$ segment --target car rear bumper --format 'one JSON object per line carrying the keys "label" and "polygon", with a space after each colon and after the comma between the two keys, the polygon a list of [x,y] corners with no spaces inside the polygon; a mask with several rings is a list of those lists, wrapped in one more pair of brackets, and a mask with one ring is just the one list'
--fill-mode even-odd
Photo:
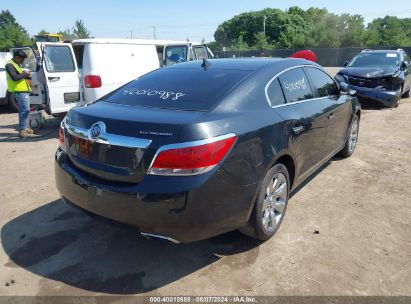
{"label": "car rear bumper", "polygon": [[401,91],[400,89],[395,91],[388,91],[368,88],[355,86],[350,84],[350,88],[356,91],[356,92],[355,96],[359,98],[360,99],[366,99],[371,100],[377,102],[382,105],[389,107],[392,107],[396,105],[399,99],[400,101],[401,97]]}
{"label": "car rear bumper", "polygon": [[[237,229],[245,225],[248,219],[256,193],[258,185],[239,186],[222,170],[202,176],[190,177],[173,177],[147,176],[140,184],[130,185],[120,185],[106,181],[102,182],[76,168],[69,160],[66,153],[59,149],[56,153],[55,162],[55,172],[57,188],[64,200],[85,210],[110,219],[137,227],[140,232],[157,235],[179,242],[192,242]],[[184,184],[188,185],[191,189],[184,189]],[[179,179],[176,185],[171,184]],[[192,182],[196,177],[200,180]],[[192,178],[187,184],[187,178]],[[171,189],[175,189],[174,193]]]}

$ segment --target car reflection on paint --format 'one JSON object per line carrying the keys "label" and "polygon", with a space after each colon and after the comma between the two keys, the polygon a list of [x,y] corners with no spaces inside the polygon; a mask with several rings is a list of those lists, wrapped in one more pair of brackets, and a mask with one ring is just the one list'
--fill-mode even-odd
{"label": "car reflection on paint", "polygon": [[[267,240],[276,232],[284,218],[290,192],[338,152],[346,158],[353,153],[357,142],[360,117],[360,107],[357,99],[341,91],[347,88],[347,84],[338,85],[318,64],[300,59],[223,59],[179,64],[149,73],[122,87],[87,107],[73,108],[63,120],[60,131],[60,146],[56,153],[55,171],[57,188],[65,202],[105,217],[137,227],[143,234],[178,242],[191,242],[238,229],[244,233],[260,240]],[[80,141],[87,148],[79,151],[76,147]]]}

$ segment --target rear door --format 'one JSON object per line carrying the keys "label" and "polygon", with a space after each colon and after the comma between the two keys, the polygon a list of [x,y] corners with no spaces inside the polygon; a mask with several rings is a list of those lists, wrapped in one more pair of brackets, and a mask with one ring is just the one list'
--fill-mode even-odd
{"label": "rear door", "polygon": [[38,46],[41,53],[46,83],[46,96],[47,104],[51,113],[54,114],[67,112],[80,101],[80,84],[79,73],[72,46],[66,43],[39,43]]}
{"label": "rear door", "polygon": [[305,67],[306,72],[309,77],[312,84],[314,96],[323,100],[326,109],[327,125],[326,123],[327,132],[324,144],[324,150],[327,157],[333,154],[343,146],[345,142],[351,113],[351,103],[347,101],[347,95],[340,95],[337,85],[334,80],[326,73],[320,69],[313,67]]}
{"label": "rear door", "polygon": [[306,75],[302,68],[294,68],[282,74],[267,87],[267,94],[269,98],[272,93],[273,97],[280,89],[284,93],[285,99],[285,104],[272,105],[283,118],[285,120],[287,132],[289,133],[294,152],[298,160],[298,170],[300,176],[311,174],[313,168],[323,160],[324,156],[324,143],[326,135],[326,112],[323,99],[314,98],[313,93]]}

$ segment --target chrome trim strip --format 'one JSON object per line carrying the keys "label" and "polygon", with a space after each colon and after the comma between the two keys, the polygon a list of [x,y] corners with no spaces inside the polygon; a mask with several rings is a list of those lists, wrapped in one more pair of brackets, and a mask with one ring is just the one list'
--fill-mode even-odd
{"label": "chrome trim strip", "polygon": [[287,103],[271,107],[272,108],[274,109],[275,108],[283,107],[292,105],[297,104],[305,103],[306,102],[311,101],[325,99],[329,97],[326,96],[324,97],[319,97],[310,99],[302,100],[290,103]]}
{"label": "chrome trim strip", "polygon": [[[152,171],[152,164],[153,166],[155,160],[159,154],[163,151],[167,150],[184,148],[198,146],[222,140],[236,136],[237,135],[233,133],[229,133],[229,134],[219,136],[206,139],[189,142],[187,142],[165,145],[160,147],[155,154],[151,162],[148,171],[147,169],[147,174],[156,175],[160,175],[155,173],[150,172]],[[189,174],[192,175],[196,175],[204,173],[209,171],[215,167],[216,166],[210,166],[208,170],[201,171],[201,172]],[[175,173],[177,174],[168,174],[166,175],[173,176],[171,175],[181,176],[185,176],[188,174],[181,174]]]}
{"label": "chrome trim strip", "polygon": [[115,134],[107,133],[102,134],[101,138],[95,139],[91,138],[90,134],[89,129],[82,128],[73,126],[65,123],[65,127],[68,133],[74,136],[94,142],[110,145],[117,146],[132,148],[136,148],[145,149],[150,145],[152,141],[148,139],[144,139],[135,137],[124,136]]}
{"label": "chrome trim strip", "polygon": [[154,234],[142,232],[140,234],[145,237],[153,238],[164,239],[162,240],[167,240],[169,241],[177,244],[181,242],[177,240],[169,237],[168,237]]}
{"label": "chrome trim strip", "polygon": [[270,81],[266,84],[265,89],[265,96],[268,103],[271,108],[274,108],[287,106],[295,104],[299,104],[304,102],[321,99],[328,98],[328,96],[323,97],[319,97],[308,99],[303,100],[289,103],[285,103],[280,105],[272,106],[270,100],[268,96],[268,88],[271,84],[274,81],[281,75],[286,72],[296,68],[312,67],[322,71],[323,72],[333,79],[335,79],[329,73],[320,67],[308,64],[304,65],[301,65],[290,67],[278,73],[270,79]]}

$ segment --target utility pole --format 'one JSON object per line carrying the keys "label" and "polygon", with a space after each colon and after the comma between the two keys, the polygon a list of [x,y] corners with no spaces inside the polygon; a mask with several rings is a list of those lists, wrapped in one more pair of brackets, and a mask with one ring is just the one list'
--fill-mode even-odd
{"label": "utility pole", "polygon": [[156,40],[157,39],[156,36],[156,26],[153,26],[154,34],[154,39]]}
{"label": "utility pole", "polygon": [[263,16],[263,29],[264,37],[266,34],[266,23],[267,17],[265,16]]}
{"label": "utility pole", "polygon": [[133,39],[133,31],[131,29],[130,31],[131,37],[130,35],[131,38],[129,39]]}

